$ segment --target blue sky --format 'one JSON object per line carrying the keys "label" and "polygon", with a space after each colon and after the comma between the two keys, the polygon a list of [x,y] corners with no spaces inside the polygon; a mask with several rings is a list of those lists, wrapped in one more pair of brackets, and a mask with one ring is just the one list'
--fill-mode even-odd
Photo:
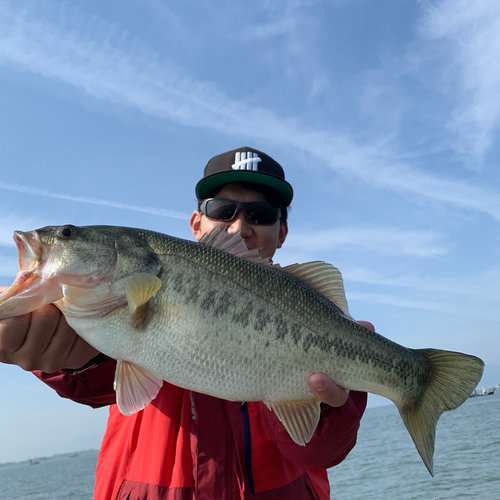
{"label": "blue sky", "polygon": [[[245,144],[263,150],[281,162],[295,191],[287,241],[274,260],[283,264],[313,260],[332,262],[343,272],[352,315],[373,322],[380,333],[408,347],[435,347],[472,353],[483,358],[489,369],[483,383],[488,386],[500,383],[500,236],[500,170],[498,166],[500,111],[500,4],[486,0],[398,1],[339,0],[171,2],[159,0],[0,1],[0,276],[3,284],[11,284],[17,270],[17,256],[11,233],[52,224],[112,224],[147,228],[190,239],[188,219],[195,206],[194,186],[210,156]],[[1,411],[0,462],[98,446],[105,424],[106,410],[95,411],[61,399],[20,368],[0,365]]]}

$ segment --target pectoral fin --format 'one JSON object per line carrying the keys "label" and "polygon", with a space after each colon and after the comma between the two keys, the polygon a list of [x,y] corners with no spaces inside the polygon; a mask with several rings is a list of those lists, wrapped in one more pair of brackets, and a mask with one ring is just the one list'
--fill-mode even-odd
{"label": "pectoral fin", "polygon": [[264,402],[269,409],[273,410],[288,432],[293,441],[299,445],[304,446],[310,440],[314,433],[320,418],[320,401],[315,398],[310,399],[293,401],[275,402]]}
{"label": "pectoral fin", "polygon": [[154,305],[151,300],[160,288],[162,284],[161,280],[157,277],[148,273],[140,273],[128,279],[126,286],[126,294],[132,325],[136,328],[141,329],[145,327],[154,313]]}
{"label": "pectoral fin", "polygon": [[157,377],[146,370],[132,363],[118,359],[115,374],[114,388],[116,392],[116,399],[118,407],[123,415],[131,415],[141,410],[151,402],[157,395],[163,384],[163,380]]}

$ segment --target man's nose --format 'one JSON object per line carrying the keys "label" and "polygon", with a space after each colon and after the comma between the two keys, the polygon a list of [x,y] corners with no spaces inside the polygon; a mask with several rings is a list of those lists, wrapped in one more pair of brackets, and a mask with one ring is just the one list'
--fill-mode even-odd
{"label": "man's nose", "polygon": [[246,238],[251,236],[252,232],[251,226],[246,219],[244,214],[242,210],[240,209],[231,223],[228,227],[227,232],[230,234],[234,234],[239,231],[242,238]]}

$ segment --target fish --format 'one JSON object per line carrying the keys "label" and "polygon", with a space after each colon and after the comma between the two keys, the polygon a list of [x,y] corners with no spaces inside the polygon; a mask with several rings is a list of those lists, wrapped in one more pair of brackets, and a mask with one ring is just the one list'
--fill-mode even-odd
{"label": "fish", "polygon": [[341,273],[334,265],[318,261],[281,267],[262,257],[256,248],[249,251],[239,233],[231,235],[218,228],[203,236],[199,243],[143,229],[112,226],[83,226],[64,225],[46,227],[31,231],[14,231],[14,240],[18,248],[20,270],[11,286],[0,295],[0,319],[22,315],[51,302],[58,307],[77,334],[102,353],[117,360],[114,386],[118,408],[125,416],[140,411],[155,398],[164,381],[188,389],[231,401],[263,401],[276,415],[296,443],[305,446],[314,433],[320,417],[320,402],[311,391],[308,381],[312,373],[323,373],[345,389],[379,394],[394,402],[429,473],[433,476],[433,459],[437,421],[443,412],[455,409],[467,399],[481,378],[484,365],[482,360],[472,355],[430,348],[412,349],[400,345],[354,321],[349,311]]}

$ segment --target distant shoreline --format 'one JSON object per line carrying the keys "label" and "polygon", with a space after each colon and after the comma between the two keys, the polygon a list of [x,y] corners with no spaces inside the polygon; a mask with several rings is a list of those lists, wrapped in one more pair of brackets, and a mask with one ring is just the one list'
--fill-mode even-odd
{"label": "distant shoreline", "polygon": [[30,461],[35,461],[35,460],[39,463],[61,459],[70,458],[82,455],[93,453],[98,454],[99,450],[92,448],[91,449],[81,450],[55,454],[50,456],[36,456],[30,457],[24,460],[18,461],[12,461],[0,463],[0,467],[30,465]]}

